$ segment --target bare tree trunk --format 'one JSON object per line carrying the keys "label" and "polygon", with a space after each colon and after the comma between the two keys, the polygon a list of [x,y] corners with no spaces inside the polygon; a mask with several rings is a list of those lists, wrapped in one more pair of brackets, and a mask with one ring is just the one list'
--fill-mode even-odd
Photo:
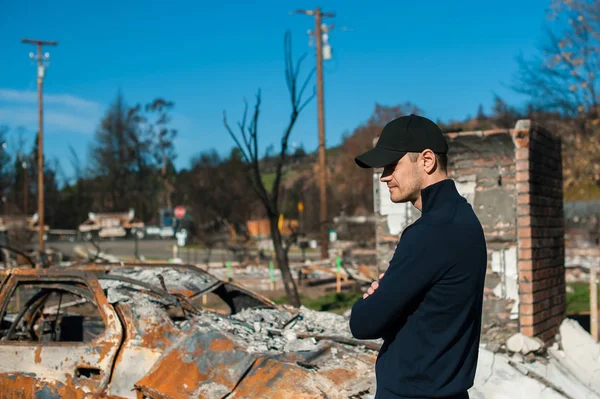
{"label": "bare tree trunk", "polygon": [[290,304],[295,307],[300,307],[301,304],[296,285],[293,280],[289,265],[288,255],[284,248],[282,238],[278,226],[278,217],[269,214],[271,235],[276,257],[277,265],[281,272],[285,290]]}
{"label": "bare tree trunk", "polygon": [[165,204],[168,209],[173,209],[172,204],[172,195],[174,191],[173,187],[170,183],[167,176],[167,156],[163,154],[163,160],[161,172],[165,193]]}
{"label": "bare tree trunk", "polygon": [[304,57],[300,58],[296,64],[292,63],[291,46],[291,33],[287,31],[285,37],[284,44],[286,64],[286,81],[290,95],[292,109],[289,123],[283,134],[281,141],[281,150],[276,162],[275,178],[270,192],[266,189],[261,176],[258,136],[258,123],[261,100],[261,91],[257,93],[254,113],[250,124],[246,125],[247,119],[248,104],[246,103],[242,121],[238,122],[240,134],[236,135],[228,124],[225,111],[223,117],[224,125],[240,151],[243,158],[250,167],[248,178],[256,194],[263,204],[269,219],[271,235],[276,257],[277,264],[281,272],[289,303],[296,307],[301,306],[298,293],[290,271],[287,253],[288,246],[284,246],[278,225],[281,184],[284,166],[287,160],[288,141],[293,128],[300,113],[315,95],[315,91],[307,100],[303,100],[303,94],[313,75],[314,69],[307,77],[302,84],[298,85],[299,68]]}

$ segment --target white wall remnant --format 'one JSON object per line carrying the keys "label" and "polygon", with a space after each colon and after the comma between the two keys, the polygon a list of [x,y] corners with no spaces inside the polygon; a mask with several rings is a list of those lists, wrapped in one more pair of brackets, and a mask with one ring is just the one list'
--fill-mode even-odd
{"label": "white wall remnant", "polygon": [[496,250],[492,252],[491,266],[492,272],[497,273],[501,278],[499,283],[493,290],[494,295],[502,299],[509,299],[514,301],[510,314],[510,320],[516,320],[519,316],[519,294],[518,287],[517,250],[515,246],[507,248]]}
{"label": "white wall remnant", "polygon": [[375,201],[376,211],[382,216],[387,216],[387,226],[390,235],[400,235],[405,228],[416,220],[420,215],[420,213],[410,202],[398,204],[391,202],[389,195],[389,190],[386,184],[380,181],[381,172],[376,172],[374,175],[374,179],[377,183],[375,192],[377,201]]}
{"label": "white wall remnant", "polygon": [[463,196],[471,206],[474,206],[475,200],[475,195],[477,183],[477,176],[473,174],[471,175],[459,175],[455,177],[455,183],[457,190],[461,196]]}

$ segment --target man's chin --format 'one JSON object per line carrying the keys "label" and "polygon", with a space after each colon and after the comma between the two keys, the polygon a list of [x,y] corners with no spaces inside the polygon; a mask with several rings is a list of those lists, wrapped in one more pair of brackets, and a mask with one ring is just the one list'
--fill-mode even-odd
{"label": "man's chin", "polygon": [[390,198],[391,202],[396,203],[405,203],[409,201],[409,199],[407,198],[401,198],[395,197],[391,192],[390,194]]}

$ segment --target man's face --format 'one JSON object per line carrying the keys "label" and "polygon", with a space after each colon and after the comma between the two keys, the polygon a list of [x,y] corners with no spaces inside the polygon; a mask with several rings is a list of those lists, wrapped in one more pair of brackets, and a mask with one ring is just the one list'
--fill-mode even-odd
{"label": "man's face", "polygon": [[388,165],[384,169],[380,181],[387,184],[390,194],[390,200],[395,203],[402,203],[410,201],[414,203],[418,198],[421,188],[422,180],[418,165],[419,165],[420,157],[415,161],[410,160],[410,154],[405,154],[397,163]]}

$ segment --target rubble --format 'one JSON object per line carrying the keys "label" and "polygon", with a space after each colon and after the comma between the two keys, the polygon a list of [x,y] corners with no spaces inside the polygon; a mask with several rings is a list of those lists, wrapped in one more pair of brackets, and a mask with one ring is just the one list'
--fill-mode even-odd
{"label": "rubble", "polygon": [[[118,264],[80,264],[68,268],[36,269],[14,269],[0,271],[0,298],[10,298],[15,287],[24,282],[39,285],[42,290],[31,300],[22,302],[20,311],[12,310],[2,316],[0,331],[0,393],[35,395],[29,386],[56,396],[79,398],[92,395],[125,398],[145,397],[150,399],[212,397],[245,398],[251,397],[338,398],[374,398],[376,386],[374,365],[382,340],[358,341],[350,334],[347,316],[275,305],[269,300],[232,283],[222,281],[196,267],[187,265]],[[573,320],[565,320],[560,327],[560,340],[548,349],[537,340],[518,334],[509,337],[500,325],[487,336],[490,340],[481,344],[475,384],[470,393],[471,398],[537,398],[600,399],[600,346]],[[63,341],[60,334],[49,336],[47,328],[53,325],[60,333],[65,321],[82,317],[85,340]],[[231,309],[227,315],[199,306],[201,296],[209,293],[219,296]],[[63,302],[49,301],[47,293],[65,293],[76,296]],[[40,329],[37,320],[50,324]],[[36,318],[37,309],[41,309],[42,319]]]}
{"label": "rubble", "polygon": [[[27,281],[39,290],[19,311],[3,315],[0,331],[0,392],[19,395],[29,385],[62,397],[113,396],[121,398],[145,398],[240,397],[373,398],[375,391],[374,363],[380,342],[363,342],[352,339],[344,316],[274,305],[271,301],[231,283],[221,281],[193,266],[181,265],[136,265],[120,264],[80,264],[69,268],[35,269],[14,269],[0,272],[0,298],[11,298],[14,288]],[[47,334],[45,324],[38,328],[35,316],[38,308],[59,332],[73,316],[87,326],[89,318],[95,328],[89,340],[62,341],[62,334]],[[197,307],[192,301],[207,293],[218,295],[230,308],[229,316]],[[47,299],[69,291],[79,299],[51,302]]]}
{"label": "rubble", "polygon": [[[230,262],[231,269],[220,263],[212,264],[203,266],[213,275],[222,280],[226,280],[230,278],[246,288],[253,290],[266,290],[274,288],[284,288],[281,273],[278,267],[274,267],[272,274],[267,264],[258,265],[252,264],[240,264],[236,262]],[[290,268],[293,275],[298,278],[298,284],[311,286],[335,283],[338,271],[333,258],[328,260],[298,262],[290,263]],[[339,272],[345,284],[350,280],[355,284],[369,285],[378,276],[378,272],[374,267],[358,264],[352,261],[343,261]],[[273,286],[271,286],[271,276],[273,280]]]}
{"label": "rubble", "polygon": [[[166,397],[191,398],[203,394],[209,397],[220,397],[231,392],[232,397],[322,397],[326,398],[353,397],[359,398],[374,394],[375,384],[373,369],[375,353],[364,348],[348,347],[332,342],[296,339],[292,334],[274,334],[267,329],[260,329],[253,335],[251,322],[232,322],[224,316],[203,314],[193,322],[186,325],[178,339],[163,355],[145,377],[136,384],[142,393],[158,392]],[[182,374],[174,364],[186,363],[186,372]],[[227,373],[219,372],[225,368]]]}
{"label": "rubble", "polygon": [[[244,322],[249,326],[258,327],[257,334],[262,333],[267,335],[258,338],[253,342],[262,347],[264,342],[268,342],[271,350],[281,351],[284,346],[295,340],[305,338],[319,340],[324,337],[334,341],[374,348],[381,346],[383,340],[373,340],[359,341],[354,339],[349,328],[348,320],[343,316],[332,313],[315,311],[302,306],[295,314],[291,315],[287,312],[276,309],[245,309],[230,318]],[[305,342],[291,344],[301,347],[312,347]],[[277,339],[273,340],[269,337],[274,335]]]}
{"label": "rubble", "polygon": [[90,253],[85,247],[78,245],[73,248],[73,253],[78,256],[84,259],[89,259],[93,261],[116,262],[122,261],[117,257],[113,255],[109,254],[105,252],[101,252],[98,248],[95,253]]}
{"label": "rubble", "polygon": [[543,342],[537,338],[527,336],[521,333],[517,333],[510,337],[506,342],[506,346],[509,351],[515,353],[519,353],[523,355],[526,355],[533,352],[539,352],[543,347]]}
{"label": "rubble", "polygon": [[[588,282],[589,284],[590,276],[590,268],[596,267],[598,263],[595,259],[584,263],[573,258],[566,258],[566,262],[570,262],[576,265],[566,265],[565,270],[565,280],[567,283]],[[567,288],[571,288],[568,285]]]}
{"label": "rubble", "polygon": [[512,356],[504,353],[495,353],[482,346],[479,352],[478,367],[474,386],[469,392],[471,398],[494,398],[498,397],[527,398],[600,399],[600,347],[578,323],[566,318],[560,326],[560,340],[548,348],[544,356],[531,354],[525,357],[518,353]]}

